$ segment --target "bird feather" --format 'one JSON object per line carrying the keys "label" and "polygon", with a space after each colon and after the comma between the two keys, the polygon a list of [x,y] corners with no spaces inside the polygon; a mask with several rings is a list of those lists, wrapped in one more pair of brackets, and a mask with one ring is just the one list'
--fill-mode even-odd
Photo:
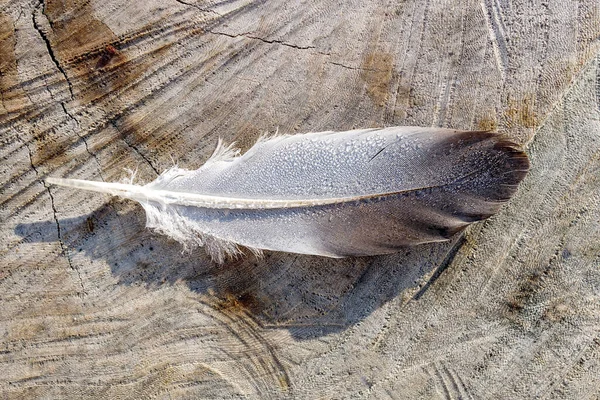
{"label": "bird feather", "polygon": [[529,168],[528,158],[517,146],[496,133],[435,128],[392,127],[380,129],[365,129],[340,132],[323,132],[262,138],[242,156],[233,146],[224,146],[221,141],[208,161],[196,171],[174,167],[161,174],[156,180],[143,186],[56,178],[45,179],[48,183],[110,194],[138,201],[145,209],[148,226],[187,245],[204,246],[208,254],[217,262],[223,262],[228,255],[237,255],[241,245],[257,253],[268,250],[336,257],[385,254],[394,252],[405,246],[447,240],[473,222],[489,218],[512,196]]}

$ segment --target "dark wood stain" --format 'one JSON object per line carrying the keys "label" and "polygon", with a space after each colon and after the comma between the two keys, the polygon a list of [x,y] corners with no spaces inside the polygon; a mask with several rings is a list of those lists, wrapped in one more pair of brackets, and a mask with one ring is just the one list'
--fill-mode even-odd
{"label": "dark wood stain", "polygon": [[495,117],[491,116],[485,116],[481,118],[480,118],[477,124],[477,128],[480,130],[485,131],[496,131],[498,127],[497,121],[496,121]]}
{"label": "dark wood stain", "polygon": [[59,62],[74,84],[74,96],[86,104],[96,96],[90,96],[86,93],[92,87],[101,88],[105,91],[110,91],[110,87],[104,86],[102,80],[94,79],[94,72],[109,64],[112,59],[120,55],[113,43],[117,42],[118,38],[107,25],[94,17],[94,12],[89,2],[80,3],[72,0],[48,0],[44,12],[52,28],[51,43]]}
{"label": "dark wood stain", "polygon": [[0,13],[0,102],[1,100],[0,114],[16,112],[28,104],[30,104],[19,84],[15,51],[16,40],[14,36],[14,27],[12,19],[8,15]]}
{"label": "dark wood stain", "polygon": [[273,381],[277,382],[281,390],[286,391],[290,388],[291,384],[290,378],[285,367],[280,360],[275,344],[262,335],[259,329],[262,325],[254,316],[262,311],[262,303],[257,296],[249,290],[243,290],[240,286],[248,287],[248,282],[238,282],[240,288],[231,287],[231,291],[226,290],[219,294],[217,302],[213,305],[228,321],[227,325],[238,339],[247,346],[247,351],[257,359],[255,365],[256,369],[272,377]]}
{"label": "dark wood stain", "polygon": [[33,165],[37,166],[45,164],[51,167],[57,167],[63,165],[72,159],[72,155],[65,151],[73,146],[79,141],[79,137],[75,136],[57,136],[54,130],[46,132],[39,132],[34,136],[33,143],[35,151],[32,152],[32,161]]}
{"label": "dark wood stain", "polygon": [[534,100],[534,96],[525,96],[524,98],[518,99],[509,98],[504,113],[504,117],[507,129],[508,128],[519,126],[527,128],[535,128],[539,123],[537,115],[535,111]]}
{"label": "dark wood stain", "polygon": [[118,50],[113,46],[109,44],[105,48],[97,62],[94,69],[97,70],[105,67],[114,59],[121,55],[120,54]]}
{"label": "dark wood stain", "polygon": [[[164,22],[155,26],[151,24],[122,37],[118,37],[107,25],[94,17],[94,12],[89,2],[80,3],[72,0],[52,0],[47,2],[45,13],[52,28],[51,43],[56,54],[76,89],[74,95],[82,105],[88,105],[106,95],[112,94],[131,85],[142,77],[145,72],[155,63],[155,58],[160,58],[174,43],[170,42],[134,58],[128,56],[131,46],[143,38],[151,37],[160,25],[162,31],[166,29]],[[174,27],[180,30],[184,27]]]}
{"label": "dark wood stain", "polygon": [[[91,126],[80,125],[79,137],[91,137],[111,125],[116,128],[121,138],[138,153],[137,145],[160,147],[165,145],[163,137],[156,131],[162,131],[167,121],[157,127],[155,115],[139,111],[139,107],[151,100],[156,94],[156,90],[149,92],[140,90],[148,78],[159,75],[177,58],[176,51],[172,51],[173,45],[205,33],[206,24],[199,28],[198,22],[185,18],[179,21],[175,18],[169,21],[161,20],[155,21],[117,37],[106,24],[94,18],[93,10],[89,2],[78,3],[72,0],[49,0],[38,12],[43,13],[50,26],[44,30],[57,63],[69,82],[73,97],[64,103],[71,113],[62,123],[72,123],[71,118],[79,119],[80,114],[91,107],[100,112]],[[45,144],[46,139],[54,136],[53,127],[36,133],[36,139],[29,142],[35,150],[40,150],[40,154],[32,154],[35,165],[47,161],[60,166],[65,160],[63,156],[54,161],[49,158],[67,152],[82,139],[61,142],[68,147],[58,148],[58,139]],[[18,86],[27,86],[29,94],[46,89],[41,75],[27,82],[14,83]],[[35,120],[48,113],[50,105],[30,105],[31,111],[29,121]],[[173,76],[157,90],[177,83],[182,76]],[[107,144],[91,149],[94,154],[101,151]],[[181,75],[196,71],[200,66],[183,71]],[[178,12],[170,17],[178,17]]]}
{"label": "dark wood stain", "polygon": [[101,21],[94,17],[94,11],[90,2],[82,2],[74,0],[47,0],[44,12],[49,22],[52,29],[52,44],[54,51],[63,62],[71,58],[97,48],[103,48],[106,44],[116,40],[116,35]]}
{"label": "dark wood stain", "polygon": [[389,98],[390,87],[393,71],[393,57],[390,53],[375,52],[367,54],[361,65],[361,77],[367,85],[367,93],[375,105],[383,107]]}
{"label": "dark wood stain", "polygon": [[[176,40],[170,40],[133,57],[129,55],[134,44],[144,40],[151,40],[157,33],[165,35],[180,31],[190,35],[198,34],[198,29],[190,29],[188,22],[175,24],[171,27],[165,26],[164,21],[142,27],[133,32],[118,38],[106,24],[94,17],[94,13],[90,3],[71,0],[48,0],[43,11],[49,22],[52,31],[47,33],[58,63],[69,79],[76,106],[83,107],[97,106],[107,116],[113,116],[113,121],[119,120],[120,116],[127,115],[132,106],[139,105],[137,100],[141,95],[135,93],[136,86],[146,77],[148,70],[154,66],[157,61],[167,57],[167,53]],[[126,138],[127,143],[134,146],[147,141],[148,133],[140,124],[143,119],[129,117],[126,123],[116,125],[122,138]],[[45,138],[52,133],[45,132],[40,134],[38,139],[43,141],[43,146],[36,146],[42,153],[36,156],[36,162],[42,162],[62,152],[57,147],[57,142],[45,143]],[[61,159],[51,162],[58,163],[65,161]]]}
{"label": "dark wood stain", "polygon": [[522,313],[526,312],[527,308],[535,303],[536,295],[544,288],[544,283],[552,273],[552,263],[550,263],[544,267],[530,273],[524,277],[516,290],[510,294],[506,302],[506,306],[508,311],[508,318],[514,322],[521,323],[520,318],[523,318]]}
{"label": "dark wood stain", "polygon": [[244,292],[242,293],[225,293],[221,301],[217,306],[221,311],[230,314],[240,315],[246,312],[250,312],[255,313],[259,308],[260,304],[258,298],[253,294],[249,292]]}

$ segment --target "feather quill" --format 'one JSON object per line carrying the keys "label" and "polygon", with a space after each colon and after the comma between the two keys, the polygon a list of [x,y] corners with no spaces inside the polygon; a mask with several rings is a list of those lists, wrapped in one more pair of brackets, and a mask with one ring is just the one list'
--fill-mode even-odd
{"label": "feather quill", "polygon": [[216,262],[223,262],[226,256],[239,254],[241,245],[255,251],[270,250],[335,257],[392,253],[405,246],[446,240],[472,223],[490,217],[512,196],[529,168],[528,157],[514,144],[493,132],[463,131],[437,128],[392,127],[381,129],[365,129],[342,132],[323,132],[262,138],[242,156],[231,146],[224,146],[220,141],[211,158],[199,169],[191,171],[174,167],[164,172],[154,181],[143,186],[56,178],[45,179],[51,184],[106,193],[138,201],[145,209],[148,227],[159,231],[187,245],[201,245]]}

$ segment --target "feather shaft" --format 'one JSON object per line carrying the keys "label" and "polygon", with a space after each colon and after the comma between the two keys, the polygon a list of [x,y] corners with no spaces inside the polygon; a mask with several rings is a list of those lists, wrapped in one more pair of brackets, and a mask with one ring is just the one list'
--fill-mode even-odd
{"label": "feather shaft", "polygon": [[107,194],[141,202],[154,202],[166,205],[175,205],[222,209],[239,209],[256,210],[293,208],[317,206],[346,203],[379,198],[415,191],[423,190],[430,187],[423,187],[395,192],[379,193],[357,196],[333,198],[293,199],[282,199],[278,200],[259,198],[246,198],[224,197],[165,190],[149,189],[143,186],[129,184],[48,177],[44,180],[48,183],[58,186],[67,187]]}

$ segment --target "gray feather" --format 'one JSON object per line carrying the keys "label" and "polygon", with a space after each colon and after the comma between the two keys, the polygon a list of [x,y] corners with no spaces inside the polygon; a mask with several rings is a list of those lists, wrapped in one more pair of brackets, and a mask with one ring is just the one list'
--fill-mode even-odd
{"label": "gray feather", "polygon": [[324,132],[262,139],[241,157],[230,147],[219,146],[211,158],[199,170],[187,171],[176,167],[164,172],[155,181],[143,186],[49,178],[50,183],[109,193],[139,201],[147,213],[147,225],[186,244],[205,246],[209,255],[221,263],[225,256],[238,253],[240,244],[254,251],[270,250],[338,257],[392,253],[404,246],[446,240],[473,222],[487,218],[496,212],[512,195],[528,170],[528,157],[513,144],[495,133],[460,131],[435,128],[393,127],[342,132]]}

